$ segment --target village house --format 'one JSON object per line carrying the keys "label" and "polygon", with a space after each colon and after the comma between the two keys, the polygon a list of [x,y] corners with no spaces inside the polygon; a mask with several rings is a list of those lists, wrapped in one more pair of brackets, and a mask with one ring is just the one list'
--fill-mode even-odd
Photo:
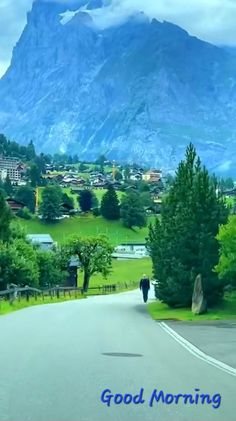
{"label": "village house", "polygon": [[162,170],[158,170],[152,169],[154,170],[150,170],[146,173],[142,175],[142,180],[151,183],[155,183],[159,182],[162,178]]}
{"label": "village house", "polygon": [[[223,192],[223,195],[225,198],[236,197],[236,188],[232,188],[234,189],[227,190]],[[218,196],[220,193],[219,189],[218,188],[216,192]]]}
{"label": "village house", "polygon": [[15,214],[20,210],[22,210],[25,206],[25,204],[14,199],[8,198],[6,201],[13,213]]}
{"label": "village house", "polygon": [[142,179],[143,174],[140,172],[136,172],[130,175],[130,180],[135,181],[141,181]]}

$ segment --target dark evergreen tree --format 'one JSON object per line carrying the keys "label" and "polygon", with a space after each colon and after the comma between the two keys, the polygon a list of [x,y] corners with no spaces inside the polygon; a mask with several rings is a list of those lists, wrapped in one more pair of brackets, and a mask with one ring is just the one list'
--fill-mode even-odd
{"label": "dark evergreen tree", "polygon": [[8,175],[7,175],[6,179],[3,185],[4,191],[5,191],[7,196],[10,197],[12,197],[14,190],[10,179]]}
{"label": "dark evergreen tree", "polygon": [[111,184],[108,188],[107,192],[103,195],[101,203],[101,214],[105,219],[110,220],[118,220],[120,217],[119,201],[116,192]]}
{"label": "dark evergreen tree", "polygon": [[123,180],[123,178],[122,174],[118,169],[115,173],[115,177],[114,175],[115,180],[119,182],[119,181]]}
{"label": "dark evergreen tree", "polygon": [[195,278],[198,274],[202,274],[204,292],[209,304],[216,302],[223,292],[223,285],[213,270],[218,261],[219,255],[219,247],[216,238],[220,224],[224,224],[227,220],[228,212],[223,202],[216,194],[216,180],[210,177],[206,169],[201,164],[200,160],[197,156],[194,148],[191,144],[187,149],[185,161],[180,163],[172,186],[167,197],[162,206],[161,221],[150,227],[148,242],[148,246],[153,263],[154,275],[159,280],[156,290],[156,297],[171,306],[190,306]]}
{"label": "dark evergreen tree", "polygon": [[91,210],[93,206],[93,193],[89,190],[82,190],[78,198],[78,202],[82,212],[87,212],[91,211]]}
{"label": "dark evergreen tree", "polygon": [[66,193],[63,193],[62,196],[62,204],[65,204],[73,208],[74,208],[74,202],[73,198]]}
{"label": "dark evergreen tree", "polygon": [[121,218],[125,227],[130,228],[137,227],[140,228],[145,227],[147,224],[147,219],[143,204],[139,196],[136,192],[131,192],[122,198],[120,212]]}
{"label": "dark evergreen tree", "polygon": [[31,165],[29,172],[29,176],[31,184],[31,187],[36,187],[41,185],[41,172],[38,166],[35,163]]}
{"label": "dark evergreen tree", "polygon": [[34,189],[28,186],[23,186],[18,188],[15,195],[15,199],[22,203],[33,213],[35,212],[36,198],[35,192]]}
{"label": "dark evergreen tree", "polygon": [[35,159],[36,158],[36,154],[34,144],[32,140],[31,140],[28,145],[26,151],[27,155],[26,156],[27,160],[31,161]]}
{"label": "dark evergreen tree", "polygon": [[12,218],[12,213],[9,207],[4,198],[4,196],[2,192],[0,190],[0,241],[2,241],[4,242],[9,240],[11,234],[10,225]]}
{"label": "dark evergreen tree", "polygon": [[61,203],[62,201],[62,193],[60,188],[56,186],[51,186],[45,188],[42,193],[42,201],[40,207],[40,212],[42,216],[43,219],[47,222],[53,222],[62,215]]}

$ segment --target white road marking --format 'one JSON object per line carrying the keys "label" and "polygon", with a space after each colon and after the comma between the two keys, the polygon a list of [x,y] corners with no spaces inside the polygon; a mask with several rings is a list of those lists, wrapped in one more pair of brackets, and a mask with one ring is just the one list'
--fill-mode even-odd
{"label": "white road marking", "polygon": [[210,356],[206,354],[200,350],[172,329],[165,323],[160,321],[159,326],[167,333],[181,345],[186,349],[193,355],[198,358],[215,367],[235,377],[236,377],[236,369]]}

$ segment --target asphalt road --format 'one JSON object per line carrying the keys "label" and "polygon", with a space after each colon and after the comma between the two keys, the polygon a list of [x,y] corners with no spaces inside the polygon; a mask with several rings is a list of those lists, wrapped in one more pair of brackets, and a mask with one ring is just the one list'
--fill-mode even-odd
{"label": "asphalt road", "polygon": [[[146,314],[146,305],[142,302],[139,291],[123,294],[29,308],[0,318],[0,421],[166,421],[236,421],[236,378],[200,360],[191,354],[164,331]],[[215,410],[211,404],[184,404],[180,397],[179,404],[168,404],[154,401],[153,408],[148,405],[154,389],[161,390],[166,394],[193,394],[196,387],[200,392],[212,396],[217,393],[221,395],[221,406]],[[125,404],[107,406],[101,402],[101,394],[106,389],[110,389],[113,394],[120,393],[137,395],[144,388],[143,397],[144,403],[124,405]],[[105,355],[113,352],[115,356]],[[124,356],[123,353],[136,355]]]}
{"label": "asphalt road", "polygon": [[236,369],[236,320],[219,321],[190,322],[168,322],[168,326],[175,330],[179,334],[207,354],[228,365]]}

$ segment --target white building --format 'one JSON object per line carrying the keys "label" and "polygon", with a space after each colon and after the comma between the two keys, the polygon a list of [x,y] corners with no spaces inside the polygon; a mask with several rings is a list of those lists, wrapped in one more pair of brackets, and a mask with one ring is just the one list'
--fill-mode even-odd
{"label": "white building", "polygon": [[1,179],[4,179],[1,177],[5,177],[7,172],[7,175],[10,179],[13,182],[17,183],[20,181],[21,177],[21,175],[19,165],[20,164],[18,158],[5,157],[1,156],[0,157],[0,171]]}
{"label": "white building", "polygon": [[127,254],[131,255],[144,257],[148,256],[148,252],[146,246],[146,244],[142,243],[125,243],[127,244],[122,244],[118,246],[115,248],[115,252],[119,254]]}

